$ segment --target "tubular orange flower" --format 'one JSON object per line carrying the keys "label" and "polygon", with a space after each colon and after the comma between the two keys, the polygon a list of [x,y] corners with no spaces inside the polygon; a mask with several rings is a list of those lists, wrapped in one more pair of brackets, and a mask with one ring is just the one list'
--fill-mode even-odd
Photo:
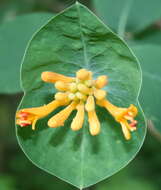
{"label": "tubular orange flower", "polygon": [[63,104],[61,103],[63,102],[60,102],[56,100],[55,100],[50,103],[46,105],[40,107],[30,108],[22,109],[17,112],[16,115],[17,120],[16,123],[22,127],[25,127],[29,125],[32,125],[32,129],[35,130],[35,126],[37,121],[38,120],[44,117],[53,111],[58,107]]}
{"label": "tubular orange flower", "polygon": [[71,124],[71,129],[74,131],[81,129],[83,125],[86,110],[88,114],[89,130],[91,135],[98,135],[100,132],[100,123],[95,110],[95,103],[101,106],[106,108],[115,119],[116,121],[120,123],[124,136],[128,141],[131,137],[130,132],[136,130],[137,121],[133,119],[137,114],[137,109],[133,104],[128,108],[120,108],[110,103],[106,98],[107,92],[101,89],[108,83],[107,76],[104,75],[100,76],[95,80],[92,79],[92,72],[85,69],[81,69],[76,72],[76,77],[70,77],[60,74],[53,72],[49,72],[47,71],[42,73],[41,77],[44,82],[55,83],[55,87],[58,91],[55,95],[55,100],[48,104],[47,105],[35,108],[27,108],[19,110],[16,115],[16,123],[22,127],[25,127],[32,124],[32,129],[35,129],[35,125],[38,119],[40,119],[46,116],[60,106],[67,105],[67,107],[49,119],[48,124],[49,128],[54,128],[58,127],[63,126],[65,122],[75,108],[77,111],[76,115],[73,120]]}
{"label": "tubular orange flower", "polygon": [[48,126],[52,128],[54,128],[59,127],[64,125],[64,123],[71,113],[76,107],[77,103],[73,101],[70,105],[68,105],[65,109],[61,111],[51,118],[48,122]]}
{"label": "tubular orange flower", "polygon": [[122,130],[126,139],[129,140],[131,137],[130,132],[131,130],[131,132],[136,130],[137,121],[135,120],[134,119],[138,112],[136,107],[135,106],[131,104],[129,108],[123,108],[117,107],[109,102],[108,100],[104,99],[105,100],[97,101],[97,104],[101,106],[106,108],[115,119],[115,120],[121,124],[122,128]]}

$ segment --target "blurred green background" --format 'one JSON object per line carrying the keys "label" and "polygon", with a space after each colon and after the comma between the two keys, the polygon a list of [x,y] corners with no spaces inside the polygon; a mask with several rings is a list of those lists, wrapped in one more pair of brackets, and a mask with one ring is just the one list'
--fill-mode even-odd
{"label": "blurred green background", "polygon": [[[1,93],[0,96],[0,190],[56,190],[60,189],[71,190],[76,188],[64,182],[59,179],[48,174],[35,166],[27,159],[17,143],[15,134],[14,121],[14,117],[16,109],[23,95],[22,93],[6,94]],[[156,132],[152,130],[148,130],[147,136],[144,144],[137,156],[128,166],[121,171],[110,178],[86,189],[99,190],[121,190],[119,189],[127,190],[131,189],[144,190],[161,190],[161,141],[160,135]],[[18,16],[29,13],[42,12],[46,12],[57,13],[75,2],[74,0],[0,0],[0,24],[11,21]],[[160,31],[161,31],[160,21],[159,19],[143,30],[134,34],[129,32],[125,33],[125,39],[127,39],[132,43],[140,43],[140,44],[149,42],[161,45]],[[91,0],[83,0],[79,2],[84,4],[97,14],[96,4]],[[118,160],[121,155],[118,154]],[[136,42],[132,42],[133,38]]]}

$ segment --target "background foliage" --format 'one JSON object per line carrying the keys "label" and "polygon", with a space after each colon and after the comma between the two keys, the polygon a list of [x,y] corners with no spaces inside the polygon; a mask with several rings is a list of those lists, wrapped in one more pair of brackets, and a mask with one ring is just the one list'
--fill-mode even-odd
{"label": "background foliage", "polygon": [[[142,149],[133,162],[123,170],[109,179],[99,183],[88,189],[105,190],[108,188],[111,190],[115,190],[120,189],[120,183],[124,189],[153,190],[159,190],[161,186],[161,155],[160,150],[161,137],[159,130],[161,131],[160,120],[160,98],[161,68],[160,64],[161,60],[160,54],[161,48],[161,29],[160,22],[161,16],[154,17],[152,14],[158,11],[153,10],[154,6],[150,6],[148,14],[142,10],[146,9],[146,5],[143,0],[140,1],[139,9],[141,9],[141,13],[144,13],[143,18],[147,18],[147,16],[154,19],[150,22],[138,30],[127,30],[128,28],[127,19],[123,19],[120,24],[122,28],[120,33],[121,35],[133,49],[140,61],[143,69],[143,86],[140,98],[147,116],[151,120],[147,137]],[[60,180],[42,171],[30,163],[18,146],[16,141],[14,127],[14,114],[17,106],[22,96],[22,94],[15,91],[13,95],[6,94],[6,93],[1,86],[0,105],[0,185],[0,189],[11,190],[34,190],[69,189],[75,189],[75,188]],[[62,10],[73,3],[75,1],[67,0],[2,0],[0,3],[0,29],[15,18],[24,14],[46,12],[54,14]],[[95,1],[83,0],[85,1],[80,1],[85,4],[97,14],[101,17],[100,10]],[[115,0],[116,2],[112,8],[112,14],[115,14],[121,8],[119,5],[119,0]],[[9,79],[14,71],[9,65],[5,74]],[[4,61],[0,58],[0,73],[4,65]],[[17,81],[10,79],[14,86],[17,82],[17,89],[21,89]],[[152,3],[156,5],[161,13],[161,9],[159,5],[160,1],[157,1]],[[6,81],[4,77],[0,77],[0,85]],[[14,65],[19,64],[19,61],[12,60]],[[107,15],[107,20],[104,22],[111,24],[107,21],[112,18]],[[141,17],[137,18],[136,22],[141,22]],[[0,39],[4,39],[4,35],[0,34]],[[17,28],[18,32],[21,29],[22,25]],[[20,52],[18,51],[14,51],[14,55]],[[133,7],[134,11],[137,12],[137,8]],[[5,54],[10,58],[11,54]],[[10,33],[12,34],[13,29],[10,29]],[[19,72],[15,74],[19,77]],[[128,7],[125,3],[124,8]],[[0,51],[0,57],[3,54]],[[152,1],[148,0],[147,4]],[[108,11],[108,5],[103,5],[106,6]],[[105,1],[110,3],[110,0]],[[1,50],[4,50],[3,45]],[[4,76],[1,73],[0,76]]]}

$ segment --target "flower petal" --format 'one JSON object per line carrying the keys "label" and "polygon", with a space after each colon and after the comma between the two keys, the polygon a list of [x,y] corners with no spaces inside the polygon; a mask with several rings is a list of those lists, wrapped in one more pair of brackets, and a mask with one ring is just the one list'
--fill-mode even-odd
{"label": "flower petal", "polygon": [[131,135],[129,130],[127,126],[127,123],[125,122],[120,122],[122,129],[122,131],[126,140],[130,140],[131,139]]}

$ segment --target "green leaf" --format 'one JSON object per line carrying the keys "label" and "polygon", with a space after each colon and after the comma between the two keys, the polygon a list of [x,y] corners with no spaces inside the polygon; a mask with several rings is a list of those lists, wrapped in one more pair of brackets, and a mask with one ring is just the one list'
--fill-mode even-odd
{"label": "green leaf", "polygon": [[5,23],[0,26],[0,81],[1,79],[0,86],[0,93],[16,93],[21,91],[20,84],[20,78],[19,80],[20,72],[20,65],[28,42],[35,32],[50,19],[53,15],[49,13],[35,13],[17,17],[15,20],[8,22]]}
{"label": "green leaf", "polygon": [[15,181],[14,177],[3,175],[1,173],[0,178],[0,187],[1,189],[10,190],[16,190],[15,185],[16,187],[15,182]]}
{"label": "green leaf", "polygon": [[[140,173],[142,172],[142,167],[139,167],[143,165],[143,163],[141,163],[142,165],[137,164],[135,159],[134,164],[130,164],[134,167],[128,167],[122,171],[120,172],[116,175],[112,177],[108,180],[106,180],[98,184],[95,189],[98,190],[105,190],[109,189],[112,190],[116,190],[120,189],[120,183],[124,190],[145,190],[157,190],[158,188],[154,180],[150,180],[146,178],[148,178],[145,174],[143,177]],[[137,171],[137,172],[135,171],[136,169]]]}
{"label": "green leaf", "polygon": [[34,9],[35,3],[34,1],[16,0],[12,1],[14,0],[7,0],[9,1],[5,1],[1,2],[0,11],[0,24],[6,21],[12,20],[15,19],[16,16],[22,14],[33,11]]}
{"label": "green leaf", "polygon": [[[81,4],[77,3],[58,15],[40,30],[33,38],[27,49],[22,69],[22,82],[25,93],[20,108],[39,106],[49,103],[53,99],[55,91],[52,84],[47,84],[41,81],[41,73],[44,71],[52,71],[70,76],[74,76],[76,71],[82,68],[92,70],[95,79],[98,75],[109,75],[109,85],[104,89],[108,91],[108,97],[111,102],[119,106],[129,106],[129,104],[138,104],[137,100],[138,92],[140,88],[141,78],[140,68],[135,57],[124,42],[121,40],[108,28],[91,12]],[[133,159],[140,148],[143,142],[145,134],[145,125],[142,112],[138,105],[139,111],[137,119],[139,123],[137,131],[133,133],[131,141],[126,141],[123,136],[120,125],[102,108],[97,107],[97,112],[101,125],[101,133],[94,137],[89,134],[87,118],[82,129],[77,132],[70,131],[70,124],[73,117],[72,114],[63,127],[55,129],[48,128],[47,123],[48,117],[37,122],[37,131],[32,131],[30,127],[22,128],[17,125],[17,135],[19,143],[21,147],[27,156],[34,164],[48,172],[68,182],[81,189],[94,184],[112,175],[124,167]],[[50,115],[50,116],[59,111],[59,109]]]}
{"label": "green leaf", "polygon": [[132,47],[134,51],[138,57],[140,61],[143,72],[143,85],[140,96],[140,102],[143,107],[146,116],[148,120],[151,120],[155,127],[161,132],[161,124],[160,111],[161,103],[160,99],[161,95],[161,87],[160,89],[161,83],[161,63],[161,46],[157,45],[136,45]]}
{"label": "green leaf", "polygon": [[138,43],[143,44],[152,44],[161,45],[161,30],[158,28],[153,26],[151,27],[150,27],[144,31],[134,36],[134,40],[132,41],[135,41],[138,45]]}
{"label": "green leaf", "polygon": [[140,31],[144,29],[156,21],[161,18],[161,13],[160,9],[161,5],[161,1],[159,0],[150,1],[144,0],[100,0],[94,0],[94,2],[95,8],[98,13],[105,23],[110,24],[108,25],[114,29],[114,30],[119,32],[121,36],[124,31],[131,32],[136,32]]}

